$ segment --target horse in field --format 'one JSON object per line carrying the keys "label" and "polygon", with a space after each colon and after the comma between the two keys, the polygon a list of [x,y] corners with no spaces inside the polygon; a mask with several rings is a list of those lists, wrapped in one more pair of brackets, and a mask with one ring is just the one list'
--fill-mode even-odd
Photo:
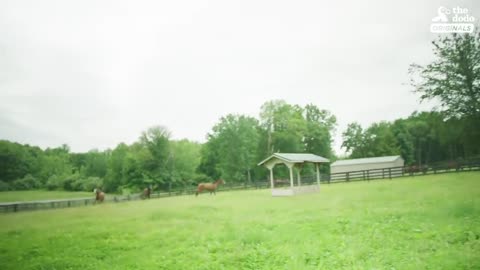
{"label": "horse in field", "polygon": [[151,191],[152,191],[152,187],[150,186],[146,188],[143,191],[142,198],[144,199],[148,199],[146,198],[150,199]]}
{"label": "horse in field", "polygon": [[213,183],[202,183],[198,184],[197,190],[195,194],[197,196],[199,196],[197,195],[205,190],[206,190],[210,192],[211,195],[212,193],[216,196],[216,192],[215,192],[219,184],[225,184],[224,180],[220,179],[219,179]]}
{"label": "horse in field", "polygon": [[105,193],[100,190],[95,188],[94,191],[95,195],[96,193],[95,203],[99,202],[101,203],[103,202],[105,197]]}

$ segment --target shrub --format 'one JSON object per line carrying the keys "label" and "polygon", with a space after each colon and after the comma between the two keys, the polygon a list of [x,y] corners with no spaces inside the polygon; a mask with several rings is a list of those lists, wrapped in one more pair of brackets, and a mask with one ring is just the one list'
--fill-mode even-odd
{"label": "shrub", "polygon": [[33,175],[28,174],[23,177],[24,178],[18,179],[12,182],[12,186],[14,190],[28,190],[38,188],[42,185],[32,176]]}
{"label": "shrub", "polygon": [[8,183],[0,180],[0,191],[9,191],[11,187],[10,186]]}
{"label": "shrub", "polygon": [[101,188],[103,185],[103,179],[99,177],[89,177],[85,179],[84,179],[82,183],[82,190],[87,191],[91,191],[96,188]]}
{"label": "shrub", "polygon": [[62,177],[55,175],[53,175],[49,177],[46,184],[46,188],[49,190],[54,190],[59,189],[63,187],[63,184]]}

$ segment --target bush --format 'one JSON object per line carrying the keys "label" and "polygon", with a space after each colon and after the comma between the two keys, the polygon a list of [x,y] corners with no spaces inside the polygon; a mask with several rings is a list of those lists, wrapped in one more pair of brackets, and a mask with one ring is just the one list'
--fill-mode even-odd
{"label": "bush", "polygon": [[18,179],[12,182],[12,188],[15,190],[28,190],[38,188],[42,185],[32,176],[33,175],[28,174],[27,175],[20,179]]}
{"label": "bush", "polygon": [[193,185],[195,185],[199,183],[206,183],[213,182],[213,179],[210,177],[204,174],[196,174],[192,182]]}
{"label": "bush", "polygon": [[46,188],[49,190],[54,190],[58,189],[63,188],[63,183],[62,178],[61,176],[53,175],[49,177],[46,184]]}
{"label": "bush", "polygon": [[10,185],[6,182],[0,180],[0,191],[9,191],[11,189]]}
{"label": "bush", "polygon": [[87,191],[91,191],[96,188],[102,188],[103,184],[103,179],[99,177],[88,177],[88,178],[83,180],[82,185],[82,190]]}

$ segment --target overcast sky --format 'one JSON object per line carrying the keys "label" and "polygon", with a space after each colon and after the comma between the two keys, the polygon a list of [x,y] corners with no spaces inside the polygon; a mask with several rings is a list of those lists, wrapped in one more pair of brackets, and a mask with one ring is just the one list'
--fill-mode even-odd
{"label": "overcast sky", "polygon": [[432,59],[431,42],[437,35],[430,33],[431,21],[440,5],[449,8],[458,6],[468,8],[472,16],[480,19],[480,4],[475,1],[377,1],[224,1],[187,0],[183,1],[50,1],[0,0],[0,138],[44,147],[54,147],[66,143],[76,152],[115,147],[120,142],[133,143],[142,131],[153,125],[164,125],[171,130],[174,139],[186,138],[201,142],[219,118],[229,113],[237,113],[258,117],[261,105],[268,100],[283,99],[289,103],[303,105],[312,103],[335,114],[339,124],[334,145],[337,153],[341,153],[341,135],[348,123],[356,121],[365,126],[373,122],[405,117],[417,110],[428,109],[430,104],[420,104],[408,83],[408,65],[414,62],[422,64]]}

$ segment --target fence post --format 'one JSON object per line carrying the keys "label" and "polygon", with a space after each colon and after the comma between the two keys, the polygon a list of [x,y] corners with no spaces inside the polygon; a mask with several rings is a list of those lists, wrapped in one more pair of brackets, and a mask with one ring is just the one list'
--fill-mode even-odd
{"label": "fence post", "polygon": [[18,204],[14,204],[14,212],[17,212],[18,210]]}
{"label": "fence post", "polygon": [[365,169],[363,172],[363,180],[365,180],[366,179],[365,174]]}
{"label": "fence post", "polygon": [[370,180],[369,175],[369,170],[367,170],[367,181],[369,181]]}
{"label": "fence post", "polygon": [[346,180],[348,183],[349,179],[349,172],[347,172],[346,175]]}
{"label": "fence post", "polygon": [[389,168],[389,179],[392,179],[391,174],[391,168]]}

